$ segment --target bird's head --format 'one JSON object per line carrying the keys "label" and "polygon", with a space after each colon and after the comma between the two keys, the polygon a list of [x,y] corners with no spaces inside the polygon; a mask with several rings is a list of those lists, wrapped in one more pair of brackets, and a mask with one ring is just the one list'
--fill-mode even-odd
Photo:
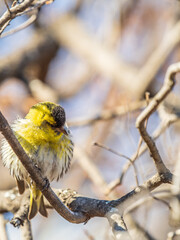
{"label": "bird's head", "polygon": [[42,127],[44,128],[49,127],[53,128],[56,132],[64,133],[65,135],[69,135],[70,133],[70,131],[67,126],[66,122],[66,118],[64,109],[59,105],[49,102],[41,102],[31,107],[30,111],[29,112],[26,116],[26,119],[28,119],[32,121],[36,126]]}

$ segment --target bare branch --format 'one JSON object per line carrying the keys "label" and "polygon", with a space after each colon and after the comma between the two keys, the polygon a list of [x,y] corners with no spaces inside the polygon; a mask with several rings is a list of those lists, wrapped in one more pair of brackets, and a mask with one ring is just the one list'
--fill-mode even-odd
{"label": "bare branch", "polygon": [[3,215],[4,214],[0,214],[0,239],[3,240],[8,240],[8,239],[5,226],[6,223]]}
{"label": "bare branch", "polygon": [[21,197],[20,207],[19,205],[18,211],[15,212],[14,216],[11,220],[10,222],[14,227],[18,227],[23,226],[26,219],[27,219],[29,208],[29,192],[26,191],[22,198]]}
{"label": "bare branch", "polygon": [[128,228],[130,235],[131,237],[132,235],[132,239],[150,240],[155,240],[145,229],[136,222],[130,214],[127,214],[126,216],[126,220]]}
{"label": "bare branch", "polygon": [[169,232],[168,235],[167,240],[178,240],[180,236],[180,229],[179,229],[174,232]]}
{"label": "bare branch", "polygon": [[122,116],[132,111],[138,110],[146,106],[146,102],[144,101],[138,101],[136,102],[132,102],[126,105],[114,107],[114,108],[108,110],[104,110],[95,117],[90,119],[84,120],[71,121],[67,124],[72,127],[82,126],[91,125],[97,122],[98,121],[104,121],[111,120],[118,117]]}
{"label": "bare branch", "polygon": [[158,106],[170,92],[175,84],[175,77],[176,73],[180,71],[180,63],[176,63],[176,64],[171,65],[168,69],[166,74],[164,83],[161,89],[152,100],[148,106],[145,109],[139,116],[136,121],[136,126],[138,129],[143,139],[146,143],[149,149],[151,157],[153,158],[156,168],[159,174],[164,173],[169,171],[166,167],[163,162],[156,146],[154,142],[150,136],[148,134],[145,127],[145,122],[148,117],[156,110]]}
{"label": "bare branch", "polygon": [[136,77],[138,80],[137,85],[136,83],[134,91],[136,95],[137,96],[141,96],[147,88],[151,82],[153,78],[157,73],[160,68],[167,58],[168,56],[179,42],[180,42],[180,21],[178,21],[172,28],[171,30],[167,32],[162,41],[159,45],[153,52],[147,61],[141,69]]}
{"label": "bare branch", "polygon": [[137,172],[137,169],[133,161],[128,157],[122,154],[117,152],[114,150],[103,145],[98,143],[94,143],[94,145],[105,149],[108,151],[109,151],[115,154],[128,160],[133,167],[134,171],[134,173],[137,187],[139,184]]}
{"label": "bare branch", "polygon": [[[65,204],[72,211],[77,214],[81,216],[81,215],[86,216],[86,221],[91,218],[96,217],[105,217],[108,212],[112,210],[114,214],[114,212],[116,207],[121,217],[126,212],[133,206],[135,202],[143,198],[149,197],[149,191],[153,190],[159,186],[164,183],[172,183],[172,173],[163,173],[161,177],[157,174],[152,177],[144,183],[138,187],[128,193],[122,197],[115,200],[107,201],[109,200],[102,200],[84,197],[79,195],[74,191],[69,189],[65,190],[57,190],[59,189],[54,190],[57,195],[56,198]],[[5,212],[10,211],[14,213],[17,212],[15,215],[17,216],[18,210],[21,206],[21,202],[24,197],[23,195],[19,195],[17,189],[16,189],[5,192],[6,191],[0,191],[0,214]],[[72,221],[70,217],[67,219],[67,215],[65,218],[68,220],[71,222],[78,223],[80,222],[80,217],[76,220],[74,216]],[[53,208],[51,207],[55,205],[48,203],[51,201],[45,199],[45,203],[46,207]],[[25,198],[29,198],[29,192],[27,189]],[[24,217],[18,220],[24,222]],[[58,209],[58,213],[61,211]]]}
{"label": "bare branch", "polygon": [[27,219],[24,221],[24,225],[22,226],[21,227],[21,239],[24,240],[33,240],[32,234],[31,225],[30,221]]}
{"label": "bare branch", "polygon": [[40,0],[35,3],[31,8],[32,3],[33,5],[34,0],[25,0],[20,3],[20,4],[13,6],[10,8],[1,16],[0,21],[0,36],[4,30],[7,26],[11,20],[18,16],[28,13],[29,11],[33,11],[38,8],[39,8],[47,2],[47,0]]}
{"label": "bare branch", "polygon": [[[103,75],[103,76],[107,76],[114,81],[120,86],[126,89],[131,89],[132,91],[135,81],[131,81],[135,74],[137,72],[135,68],[126,64],[121,60],[118,57],[115,52],[105,46],[96,39],[94,35],[89,34],[82,22],[72,14],[67,14],[62,16],[54,22],[49,26],[49,30],[51,31],[54,38],[58,41],[64,46],[87,61],[89,65],[99,73]],[[57,28],[57,25],[62,27]],[[128,84],[130,80],[131,84]],[[76,32],[76,34],[73,33]]]}
{"label": "bare branch", "polygon": [[32,15],[31,15],[29,19],[28,17],[28,20],[23,23],[16,28],[8,31],[2,34],[1,37],[1,38],[6,37],[13,34],[26,28],[32,24],[37,18],[37,13]]}
{"label": "bare branch", "polygon": [[[171,124],[179,120],[178,119],[177,117],[175,118],[169,118],[166,120],[164,122],[164,119],[161,123],[153,133],[152,135],[153,140],[157,139],[169,126]],[[108,194],[115,188],[119,185],[121,185],[126,173],[127,173],[128,169],[130,168],[131,164],[132,163],[128,162],[124,165],[120,178],[118,178],[114,180],[108,184],[108,189],[107,194]],[[146,144],[144,144],[140,147],[139,152],[137,156],[137,151],[132,155],[131,159],[132,161],[136,161],[137,157],[141,156],[144,152],[148,149]]]}
{"label": "bare branch", "polygon": [[[21,13],[25,10],[31,5],[34,0],[26,0],[24,1],[20,4],[12,7],[5,12],[0,19],[0,28],[1,30],[4,25],[5,24],[9,21],[15,18],[17,13]],[[0,29],[0,33],[2,33],[1,31]]]}
{"label": "bare branch", "polygon": [[107,218],[111,227],[112,227],[112,231],[114,234],[116,240],[122,240],[127,239],[125,240],[130,240],[129,234],[128,234],[126,225],[122,216],[121,216],[116,208],[112,208],[111,211],[109,211],[106,215]]}

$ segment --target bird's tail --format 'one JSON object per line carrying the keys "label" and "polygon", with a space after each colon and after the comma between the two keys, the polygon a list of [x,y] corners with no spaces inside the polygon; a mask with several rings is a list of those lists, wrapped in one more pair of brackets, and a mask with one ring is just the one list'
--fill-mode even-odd
{"label": "bird's tail", "polygon": [[28,217],[29,220],[33,218],[37,213],[39,211],[41,215],[43,215],[45,217],[49,216],[48,215],[47,211],[44,204],[43,196],[41,192],[37,187],[35,183],[32,183],[30,187],[30,203]]}

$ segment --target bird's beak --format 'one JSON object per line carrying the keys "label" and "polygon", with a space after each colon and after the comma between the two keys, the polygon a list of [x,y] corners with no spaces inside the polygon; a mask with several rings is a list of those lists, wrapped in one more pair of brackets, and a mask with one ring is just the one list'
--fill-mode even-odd
{"label": "bird's beak", "polygon": [[66,135],[70,135],[71,133],[66,123],[65,122],[64,126],[61,127],[60,130],[62,132]]}

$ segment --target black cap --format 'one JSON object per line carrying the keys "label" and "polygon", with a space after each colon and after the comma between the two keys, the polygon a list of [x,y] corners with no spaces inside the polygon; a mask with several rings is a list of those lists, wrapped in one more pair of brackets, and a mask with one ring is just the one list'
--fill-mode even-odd
{"label": "black cap", "polygon": [[56,123],[55,127],[61,127],[65,124],[66,118],[64,109],[60,106],[55,106],[57,107],[54,107],[52,111],[52,115]]}

